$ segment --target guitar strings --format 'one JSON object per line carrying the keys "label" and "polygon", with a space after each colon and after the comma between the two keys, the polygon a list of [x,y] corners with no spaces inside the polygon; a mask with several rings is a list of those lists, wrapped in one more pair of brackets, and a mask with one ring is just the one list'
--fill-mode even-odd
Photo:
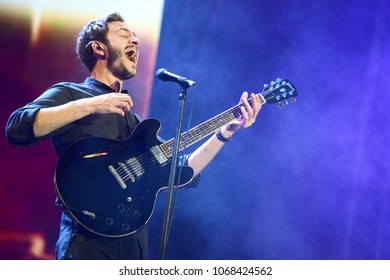
{"label": "guitar strings", "polygon": [[[133,176],[137,174],[143,174],[142,169],[146,170],[147,169],[158,162],[157,158],[149,151],[137,157],[136,159],[139,164],[131,163],[127,161],[124,163],[125,169],[123,167],[119,166],[116,170],[123,180],[127,180],[132,177],[127,172],[131,172]],[[209,122],[214,123],[220,125],[221,121],[221,115],[228,115],[225,121],[229,121],[237,117],[241,117],[241,113],[239,109],[243,104],[241,103],[227,111],[211,119]],[[172,140],[167,140],[169,141],[163,143],[159,146],[166,157],[169,158],[171,153],[166,152],[172,150]],[[210,134],[216,129],[214,126],[206,127],[202,127],[201,125],[195,128],[202,131],[202,136]],[[194,136],[190,132],[187,137],[188,137],[190,144],[191,143],[198,138]],[[181,141],[180,148],[185,143]],[[132,173],[129,168],[134,171]]]}
{"label": "guitar strings", "polygon": [[[210,134],[216,129],[215,124],[221,125],[222,122],[224,124],[238,117],[242,116],[240,109],[244,102],[240,102],[240,103],[224,112],[218,115],[206,122],[197,126],[190,131],[187,136],[190,144],[191,144],[197,140],[197,137],[193,135],[192,131],[196,130],[201,131],[202,139],[204,135]],[[131,176],[138,177],[137,174],[143,174],[146,169],[155,164],[158,163],[158,159],[152,154],[153,153],[149,151],[135,158],[138,164],[130,163],[132,162],[127,161],[123,163],[124,167],[120,166],[116,169],[119,176],[125,181],[131,178]],[[166,158],[170,159],[171,155],[170,151],[172,150],[173,144],[172,139],[163,143],[159,146],[161,150],[164,154]],[[266,104],[266,98],[262,94],[266,93],[266,91],[258,94],[261,98],[261,104]],[[204,127],[205,123],[211,123],[215,126]],[[184,140],[179,144],[181,150],[184,144]],[[248,102],[252,105],[252,98],[248,98]],[[181,135],[183,136],[187,131]]]}

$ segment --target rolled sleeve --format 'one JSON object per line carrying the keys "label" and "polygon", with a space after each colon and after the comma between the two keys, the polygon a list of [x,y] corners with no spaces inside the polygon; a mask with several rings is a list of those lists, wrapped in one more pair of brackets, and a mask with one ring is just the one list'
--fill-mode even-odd
{"label": "rolled sleeve", "polygon": [[6,127],[6,136],[9,143],[15,145],[29,145],[34,144],[39,141],[35,136],[33,127],[37,114],[40,109],[39,106],[35,108],[22,108],[13,112],[8,120]]}

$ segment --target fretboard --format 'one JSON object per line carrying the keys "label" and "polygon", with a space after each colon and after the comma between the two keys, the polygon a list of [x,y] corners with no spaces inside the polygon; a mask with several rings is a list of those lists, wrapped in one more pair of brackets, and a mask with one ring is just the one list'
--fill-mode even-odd
{"label": "fretboard", "polygon": [[[241,107],[245,105],[242,103],[240,103],[235,106],[206,121],[196,126],[188,131],[181,134],[179,148],[180,153],[184,148],[192,145],[213,133],[218,129],[224,125],[242,116]],[[173,154],[174,138],[173,138],[165,142],[160,145],[161,150],[163,151],[167,158],[171,158]],[[263,95],[266,91],[258,94],[260,98],[262,104],[266,103],[266,100]],[[251,106],[252,104],[252,99],[249,97],[248,101]]]}

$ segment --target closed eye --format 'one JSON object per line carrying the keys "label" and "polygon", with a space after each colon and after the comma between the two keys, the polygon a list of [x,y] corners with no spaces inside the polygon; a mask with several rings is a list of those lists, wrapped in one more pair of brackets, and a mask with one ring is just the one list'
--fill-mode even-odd
{"label": "closed eye", "polygon": [[136,37],[136,34],[134,32],[130,32],[130,31],[126,29],[122,29],[118,31],[119,36],[125,38],[125,39],[129,39],[131,37]]}

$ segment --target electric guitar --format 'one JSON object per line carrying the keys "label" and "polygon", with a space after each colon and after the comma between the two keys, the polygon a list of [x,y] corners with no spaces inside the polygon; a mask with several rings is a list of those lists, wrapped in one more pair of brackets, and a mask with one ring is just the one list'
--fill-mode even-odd
{"label": "electric guitar", "polygon": [[[147,224],[153,213],[157,196],[159,192],[167,188],[170,172],[170,164],[173,153],[174,138],[162,143],[156,136],[160,128],[160,122],[155,119],[146,119],[137,125],[128,139],[121,141],[98,137],[85,138],[69,146],[60,158],[57,165],[54,179],[56,192],[63,205],[75,222],[90,232],[107,237],[123,237],[138,231]],[[239,104],[181,134],[181,140],[179,144],[179,151],[197,142],[213,133],[220,127],[241,116],[241,104]],[[281,105],[289,99],[293,101],[298,94],[293,84],[287,80],[276,80],[278,81],[259,94],[262,103],[277,104]],[[190,183],[194,175],[193,169],[184,165],[180,173],[180,180],[176,187],[181,187]],[[253,102],[250,97],[249,103]]]}

